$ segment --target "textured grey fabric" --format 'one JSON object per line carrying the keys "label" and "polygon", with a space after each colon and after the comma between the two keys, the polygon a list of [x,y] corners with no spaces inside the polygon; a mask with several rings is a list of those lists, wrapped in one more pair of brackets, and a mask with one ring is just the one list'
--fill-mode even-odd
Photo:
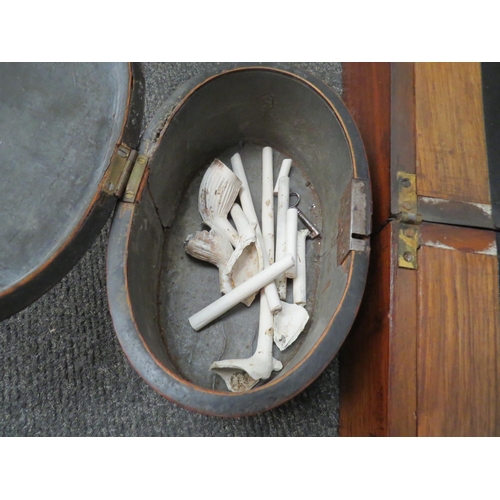
{"label": "textured grey fabric", "polygon": [[[201,415],[182,409],[162,398],[142,380],[128,363],[115,336],[107,303],[105,265],[110,221],[88,252],[62,282],[31,306],[0,324],[0,435],[5,436],[334,436],[338,434],[338,418],[339,414],[338,363],[337,358],[312,385],[292,400],[271,411],[255,416],[236,419],[225,419]],[[214,68],[218,63],[146,63],[144,67],[146,82],[146,123],[171,91],[197,73]],[[341,87],[341,65],[337,63],[298,63],[297,65],[313,73],[340,93]]]}

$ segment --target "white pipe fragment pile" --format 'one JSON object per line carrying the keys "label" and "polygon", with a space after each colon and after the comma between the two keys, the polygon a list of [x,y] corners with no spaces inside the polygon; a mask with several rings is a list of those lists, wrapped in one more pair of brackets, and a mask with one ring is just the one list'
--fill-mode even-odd
{"label": "white pipe fragment pile", "polygon": [[[203,222],[210,227],[211,231],[198,231],[186,238],[185,251],[196,258],[207,261],[218,267],[221,297],[189,318],[190,325],[197,331],[214,321],[241,301],[249,307],[260,290],[260,309],[257,344],[254,354],[250,358],[215,360],[209,368],[224,380],[229,390],[233,392],[241,392],[249,390],[262,381],[269,379],[273,371],[282,370],[282,363],[273,357],[273,343],[282,351],[291,345],[304,329],[309,319],[306,309],[306,240],[309,230],[298,230],[297,208],[289,208],[290,173],[292,161],[288,159],[283,160],[275,185],[273,177],[273,149],[265,146],[262,151],[262,189],[261,226],[257,217],[241,156],[237,153],[231,159],[232,171],[216,158],[207,170],[200,186],[198,205]],[[292,280],[293,298],[291,304],[287,302],[287,278]],[[277,194],[277,216],[275,217],[274,202]],[[238,196],[240,204],[236,203]]]}

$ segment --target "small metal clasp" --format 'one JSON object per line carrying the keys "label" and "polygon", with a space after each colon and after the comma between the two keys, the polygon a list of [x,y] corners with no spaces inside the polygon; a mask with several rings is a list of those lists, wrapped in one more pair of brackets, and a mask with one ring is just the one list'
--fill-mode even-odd
{"label": "small metal clasp", "polygon": [[293,204],[290,204],[290,208],[296,208],[299,218],[307,228],[309,231],[309,236],[312,240],[320,235],[320,231],[305,215],[298,207],[301,198],[299,194],[295,192],[290,192],[289,196],[298,198]]}

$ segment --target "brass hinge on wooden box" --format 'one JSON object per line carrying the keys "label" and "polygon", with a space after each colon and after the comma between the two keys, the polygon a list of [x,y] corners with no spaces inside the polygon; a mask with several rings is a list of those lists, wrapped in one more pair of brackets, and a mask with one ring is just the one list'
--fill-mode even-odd
{"label": "brass hinge on wooden box", "polygon": [[399,226],[398,243],[398,266],[404,268],[413,269],[417,269],[418,265],[417,260],[417,254],[419,242],[419,226],[422,221],[422,216],[417,213],[417,204],[416,175],[403,172],[397,172],[398,194],[398,213],[396,217],[400,222]]}
{"label": "brass hinge on wooden box", "polygon": [[107,172],[107,176],[104,183],[104,191],[114,195],[126,202],[134,202],[149,159],[146,155],[141,155],[135,150],[121,143],[117,147],[111,159],[110,165]]}

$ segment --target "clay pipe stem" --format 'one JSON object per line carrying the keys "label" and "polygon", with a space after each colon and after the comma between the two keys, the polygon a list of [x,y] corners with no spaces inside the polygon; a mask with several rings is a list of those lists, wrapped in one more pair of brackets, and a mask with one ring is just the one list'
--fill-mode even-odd
{"label": "clay pipe stem", "polygon": [[[231,164],[234,172],[240,180],[242,184],[239,194],[242,208],[249,222],[256,224],[256,237],[262,251],[263,267],[265,268],[269,266],[269,262],[268,255],[266,251],[261,230],[254,207],[248,182],[240,155],[237,152],[231,159]],[[275,282],[271,282],[265,287],[265,291],[271,313],[279,312],[282,308]]]}
{"label": "clay pipe stem", "polygon": [[275,280],[277,276],[294,266],[296,260],[289,254],[281,260],[266,268],[226,294],[218,299],[214,302],[189,318],[190,325],[197,331],[216,319],[240,302]]}
{"label": "clay pipe stem", "polygon": [[269,147],[264,147],[262,153],[262,207],[261,212],[263,241],[268,258],[270,264],[274,264],[275,258],[274,210],[273,177],[273,150]]}
{"label": "clay pipe stem", "polygon": [[[276,261],[282,258],[286,253],[286,225],[287,211],[289,207],[289,187],[290,181],[288,176],[284,176],[278,179],[279,186],[278,191],[277,213],[276,236],[276,240],[275,257]],[[277,286],[279,295],[281,300],[286,300],[287,290],[287,279],[284,273],[277,280]]]}
{"label": "clay pipe stem", "polygon": [[[287,254],[292,255],[294,262],[296,261],[297,251],[298,214],[296,208],[289,208],[287,211],[286,243],[286,248]],[[292,279],[297,278],[297,273],[296,266],[294,266],[286,272],[286,277]]]}
{"label": "clay pipe stem", "polygon": [[305,306],[306,304],[306,239],[309,233],[310,232],[306,229],[298,231],[297,242],[297,260],[296,262],[297,276],[293,281],[293,299],[295,304]]}
{"label": "clay pipe stem", "polygon": [[289,173],[291,168],[292,163],[292,159],[284,159],[281,166],[274,189],[274,194],[278,194],[279,190],[279,182],[282,177],[289,177]]}

